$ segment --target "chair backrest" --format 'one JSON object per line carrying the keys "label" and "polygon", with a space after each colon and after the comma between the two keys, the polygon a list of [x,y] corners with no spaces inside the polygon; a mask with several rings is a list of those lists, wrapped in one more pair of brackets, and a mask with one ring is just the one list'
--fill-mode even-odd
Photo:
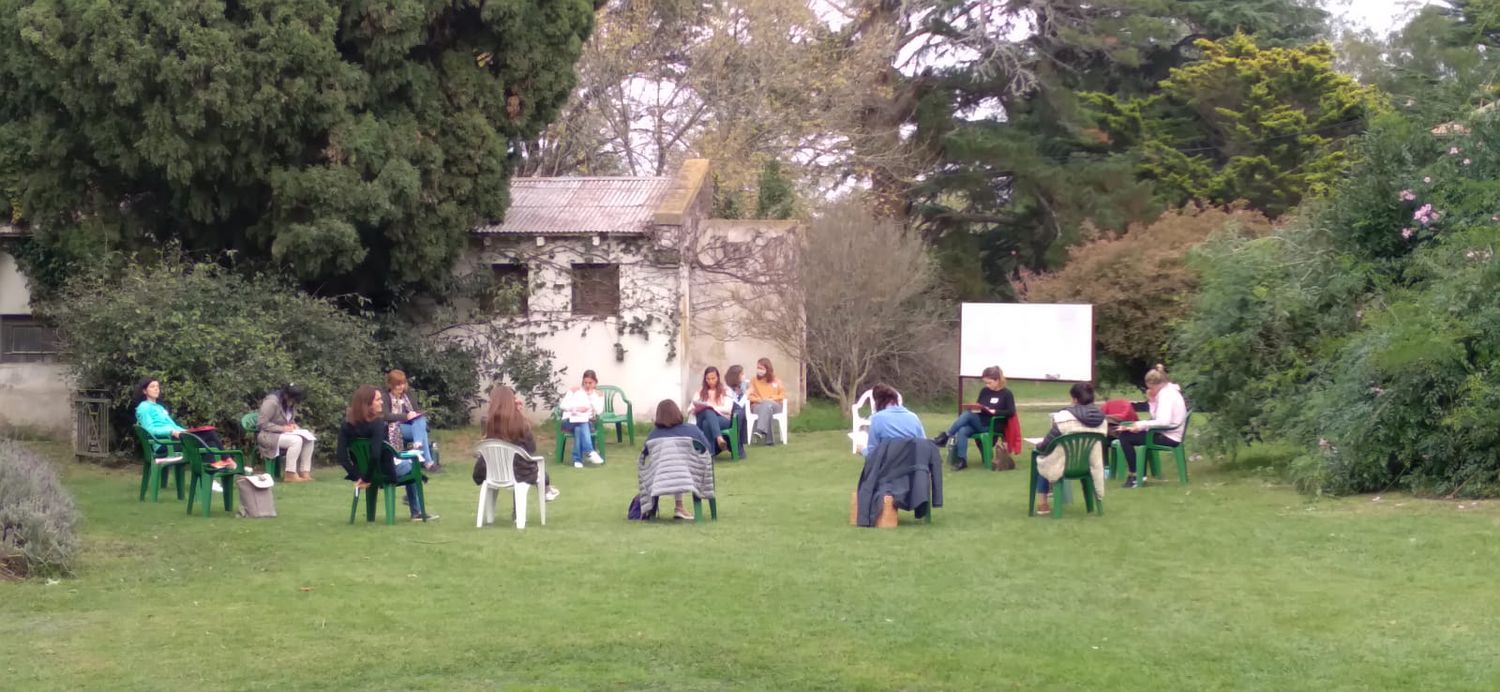
{"label": "chair backrest", "polygon": [[158,455],[157,449],[161,442],[153,438],[141,425],[137,424],[133,426],[134,432],[141,447],[144,460],[148,463],[153,462]]}
{"label": "chair backrest", "polygon": [[242,415],[239,420],[242,430],[248,435],[254,435],[258,430],[258,412],[254,411],[250,411]]}
{"label": "chair backrest", "polygon": [[[381,465],[372,463],[368,441],[364,438],[357,438],[349,442],[349,454],[360,474],[367,478],[374,484],[380,484],[393,482],[397,479],[387,478]],[[382,446],[389,451],[392,456],[397,456],[398,452],[387,442],[382,442]]]}
{"label": "chair backrest", "polygon": [[1102,453],[1106,436],[1099,433],[1081,432],[1064,435],[1054,439],[1054,445],[1061,446],[1064,450],[1066,460],[1064,474],[1064,478],[1080,478],[1090,473],[1091,458],[1093,451],[1097,449]]}
{"label": "chair backrest", "polygon": [[179,438],[184,450],[184,458],[188,461],[190,466],[195,473],[202,473],[204,469],[204,450],[209,447],[195,434],[187,432],[181,432]]}
{"label": "chair backrest", "polygon": [[528,456],[524,451],[514,444],[499,439],[486,439],[481,441],[476,448],[476,452],[483,460],[486,470],[486,482],[504,487],[512,487],[515,483],[513,461],[517,454]]}
{"label": "chair backrest", "polygon": [[[875,412],[873,397],[873,389],[864,391],[851,408],[851,419],[855,421],[855,430],[857,431],[860,421],[868,424],[869,418],[873,416]],[[869,416],[860,416],[859,410],[867,405],[871,408]],[[899,391],[897,393],[897,404],[904,406],[903,398]]]}
{"label": "chair backrest", "polygon": [[631,403],[620,387],[609,385],[600,385],[596,388],[601,394],[604,400],[604,408],[603,413],[610,414],[615,414],[614,401],[617,395],[627,407]]}

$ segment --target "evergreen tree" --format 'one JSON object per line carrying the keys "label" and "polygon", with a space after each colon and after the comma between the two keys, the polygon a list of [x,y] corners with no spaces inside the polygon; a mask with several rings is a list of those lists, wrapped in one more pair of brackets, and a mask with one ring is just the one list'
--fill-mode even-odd
{"label": "evergreen tree", "polygon": [[572,67],[594,22],[591,0],[382,0],[145,0],[134,2],[0,0],[0,185],[14,222],[29,225],[36,237],[26,254],[61,278],[88,257],[152,248],[173,239],[189,252],[218,259],[231,250],[244,267],[281,267],[322,292],[357,291],[382,302],[444,281],[469,227],[505,215],[512,143],[535,135],[556,115],[574,83]]}

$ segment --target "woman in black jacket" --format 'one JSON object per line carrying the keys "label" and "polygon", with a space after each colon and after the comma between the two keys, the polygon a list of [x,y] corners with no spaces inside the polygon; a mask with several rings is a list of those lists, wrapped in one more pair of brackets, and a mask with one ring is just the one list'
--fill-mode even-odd
{"label": "woman in black jacket", "polygon": [[[371,478],[360,473],[350,451],[350,444],[357,439],[367,440],[371,464],[378,464],[386,478],[397,478],[410,472],[412,460],[398,457],[387,444],[387,425],[382,415],[383,403],[376,387],[361,384],[354,392],[345,418],[340,427],[337,438],[336,457],[346,471],[346,480],[355,481],[357,491],[369,487]],[[408,484],[406,488],[407,503],[410,507],[413,521],[433,520],[439,517],[425,512],[420,500]]]}

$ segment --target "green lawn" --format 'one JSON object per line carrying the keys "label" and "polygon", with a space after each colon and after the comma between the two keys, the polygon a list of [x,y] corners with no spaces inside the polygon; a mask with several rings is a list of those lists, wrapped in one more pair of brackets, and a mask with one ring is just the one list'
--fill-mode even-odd
{"label": "green lawn", "polygon": [[[797,434],[790,447],[754,449],[748,462],[719,465],[720,522],[631,524],[623,519],[634,485],[630,454],[612,445],[608,466],[582,470],[554,465],[562,492],[545,526],[473,528],[476,492],[464,462],[429,483],[429,502],[444,519],[431,525],[347,524],[349,486],[325,468],[319,483],[281,488],[275,520],[188,517],[176,500],[138,504],[134,472],[74,464],[51,446],[84,513],[85,552],[76,579],[0,584],[0,678],[5,689],[472,689],[476,688],[873,689],[1500,689],[1497,508],[1390,496],[1311,501],[1249,472],[1195,466],[1190,488],[1165,483],[1129,492],[1111,486],[1103,518],[1087,517],[1074,505],[1061,521],[1025,516],[1024,474],[972,470],[946,476],[947,504],[930,527],[905,520],[897,531],[849,528],[848,498],[861,466],[841,432]],[[1040,434],[1044,411],[1026,412],[1027,435]],[[467,440],[449,435],[450,460]],[[945,416],[925,416],[932,433]]]}

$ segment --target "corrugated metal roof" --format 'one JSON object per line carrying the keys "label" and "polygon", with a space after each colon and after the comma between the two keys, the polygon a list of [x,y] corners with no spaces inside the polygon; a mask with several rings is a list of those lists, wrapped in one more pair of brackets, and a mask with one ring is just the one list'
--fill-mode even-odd
{"label": "corrugated metal roof", "polygon": [[650,232],[654,215],[661,201],[672,188],[675,179],[668,177],[566,177],[562,178],[513,178],[510,183],[511,203],[503,223],[482,225],[474,229],[474,233],[482,235],[499,234],[563,235],[576,234],[645,234]]}

